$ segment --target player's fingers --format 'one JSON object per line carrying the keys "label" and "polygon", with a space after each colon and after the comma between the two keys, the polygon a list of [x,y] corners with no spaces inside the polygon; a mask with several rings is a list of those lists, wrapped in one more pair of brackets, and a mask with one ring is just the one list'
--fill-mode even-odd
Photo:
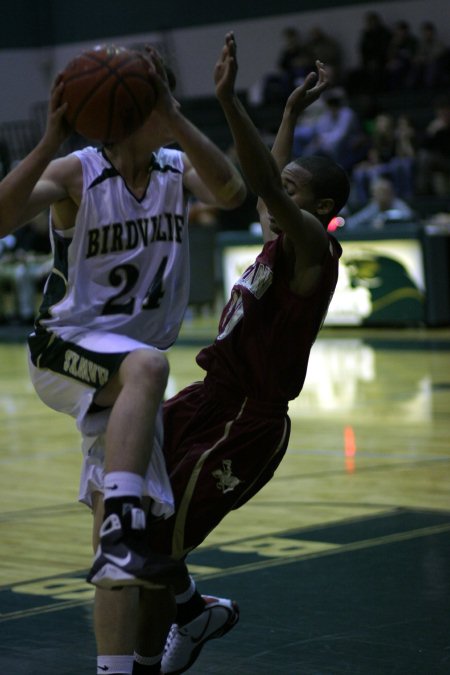
{"label": "player's fingers", "polygon": [[53,84],[53,88],[54,88],[60,84],[62,81],[63,83],[63,72],[61,71],[59,71],[55,77],[54,80]]}
{"label": "player's fingers", "polygon": [[160,55],[156,49],[150,45],[146,45],[146,52],[150,58],[150,62],[153,66],[159,76],[165,79],[166,75],[162,59]]}
{"label": "player's fingers", "polygon": [[[61,100],[64,89],[64,82],[60,79],[55,81],[55,83],[51,91],[50,106],[51,111],[56,110],[61,104]],[[67,108],[67,103],[66,106]]]}
{"label": "player's fingers", "polygon": [[222,47],[221,58],[222,62],[225,62],[227,59],[229,55],[229,52],[228,45],[224,45],[223,49]]}
{"label": "player's fingers", "polygon": [[303,83],[303,88],[308,89],[312,87],[318,79],[318,75],[314,72],[310,72],[306,77]]}

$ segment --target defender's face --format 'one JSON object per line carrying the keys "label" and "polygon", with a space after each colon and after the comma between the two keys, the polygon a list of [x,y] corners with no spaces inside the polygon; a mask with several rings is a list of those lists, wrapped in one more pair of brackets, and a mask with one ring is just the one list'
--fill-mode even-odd
{"label": "defender's face", "polygon": [[284,188],[287,193],[300,208],[308,211],[314,213],[316,203],[316,199],[311,188],[311,174],[305,169],[294,162],[290,162],[283,170],[281,175]]}
{"label": "defender's face", "polygon": [[[291,162],[282,170],[281,177],[284,190],[295,203],[301,209],[314,213],[315,205],[315,199],[310,186],[311,177],[308,171],[294,162]],[[281,231],[278,227],[274,218],[269,213],[269,226],[271,231],[278,235]]]}
{"label": "defender's face", "polygon": [[[317,205],[317,200],[311,188],[311,176],[309,172],[294,162],[292,162],[283,169],[281,176],[283,186],[286,192],[299,208],[312,214],[316,215]],[[277,227],[276,221],[270,217],[270,228],[276,235],[282,231]]]}

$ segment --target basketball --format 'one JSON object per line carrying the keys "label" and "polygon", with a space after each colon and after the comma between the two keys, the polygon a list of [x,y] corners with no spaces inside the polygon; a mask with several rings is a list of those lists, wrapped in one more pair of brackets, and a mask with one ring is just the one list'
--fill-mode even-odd
{"label": "basketball", "polygon": [[66,118],[70,126],[87,139],[108,143],[121,141],[141,126],[153,109],[156,99],[156,92],[148,75],[150,64],[146,58],[136,51],[111,45],[106,45],[87,50],[69,62],[62,74],[64,85],[62,103],[67,102]]}

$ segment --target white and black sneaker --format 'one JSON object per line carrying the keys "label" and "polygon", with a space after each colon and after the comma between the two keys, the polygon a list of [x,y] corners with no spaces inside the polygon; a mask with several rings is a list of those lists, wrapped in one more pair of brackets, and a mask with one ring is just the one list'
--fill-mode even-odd
{"label": "white and black sneaker", "polygon": [[117,589],[127,586],[138,586],[152,588],[164,586],[173,583],[177,576],[184,573],[184,565],[167,556],[151,551],[147,542],[145,513],[141,508],[133,507],[121,517],[115,514],[109,515],[104,521],[100,530],[100,542],[90,571],[87,577],[88,582],[105,589]]}
{"label": "white and black sneaker", "polygon": [[173,624],[167,638],[162,661],[161,675],[178,675],[188,670],[197,659],[205,643],[210,640],[221,637],[230,631],[239,619],[239,608],[236,602],[228,599],[209,596],[201,596],[207,605],[200,615],[183,626]]}

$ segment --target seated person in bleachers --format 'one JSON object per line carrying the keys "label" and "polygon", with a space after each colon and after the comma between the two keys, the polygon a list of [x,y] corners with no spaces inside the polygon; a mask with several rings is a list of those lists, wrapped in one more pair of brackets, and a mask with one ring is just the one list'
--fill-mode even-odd
{"label": "seated person in bleachers", "polygon": [[388,221],[401,223],[407,221],[416,220],[416,215],[413,209],[402,199],[396,195],[392,182],[386,178],[380,177],[375,180],[371,186],[371,199],[367,205],[355,213],[345,218],[345,230],[378,230],[383,229]]}
{"label": "seated person in bleachers", "polygon": [[368,201],[371,183],[380,176],[389,177],[392,181],[397,195],[405,200],[413,197],[414,187],[414,172],[416,144],[416,132],[409,119],[404,115],[400,115],[396,122],[392,114],[383,113],[376,116],[370,138],[370,145],[366,158],[353,169],[352,180],[355,192],[355,198],[358,204],[363,205]]}
{"label": "seated person in bleachers", "polygon": [[399,88],[407,88],[410,80],[414,62],[418,48],[418,39],[411,31],[408,21],[402,20],[396,22],[388,50],[388,55],[386,67],[390,89],[395,90]]}
{"label": "seated person in bleachers", "polygon": [[10,169],[11,160],[10,159],[10,154],[9,149],[7,143],[0,139],[0,179],[6,176]]}
{"label": "seated person in bleachers", "polygon": [[347,102],[344,88],[336,87],[325,92],[322,97],[325,106],[315,122],[307,127],[300,125],[295,129],[293,155],[300,156],[320,155],[329,157],[342,166],[346,171],[351,172],[354,166],[366,156],[368,140],[364,132],[358,114]]}
{"label": "seated person in bleachers", "polygon": [[[35,220],[20,228],[15,233],[0,240],[0,322],[5,323],[17,323],[27,325],[32,324],[36,311],[36,300],[40,286],[51,271],[52,265],[51,247],[48,232],[48,212],[42,212]],[[11,295],[9,304],[7,301]]]}
{"label": "seated person in bleachers", "polygon": [[[258,200],[247,185],[247,194],[245,199],[241,205],[234,209],[225,210],[217,207],[205,204],[197,200],[192,199],[190,203],[189,216],[189,223],[216,227],[218,231],[244,231],[249,232],[252,224],[258,221],[258,212],[256,206]],[[232,142],[225,153],[241,173],[240,166],[237,157],[235,145]]]}
{"label": "seated person in bleachers", "polygon": [[287,98],[295,87],[305,78],[307,74],[315,69],[315,61],[307,46],[304,42],[298,29],[293,26],[286,26],[281,33],[282,44],[277,57],[275,68],[271,71],[263,74],[261,78],[250,87],[248,93],[248,100],[251,105],[258,106],[263,104],[278,103],[284,104]]}
{"label": "seated person in bleachers", "polygon": [[434,105],[435,114],[433,119],[428,126],[423,139],[418,150],[417,161],[417,179],[416,186],[418,194],[423,195],[448,196],[450,192],[450,94],[446,93],[437,98]]}
{"label": "seated person in bleachers", "polygon": [[318,60],[325,64],[325,68],[330,85],[335,86],[339,84],[341,80],[342,70],[342,61],[343,57],[341,45],[331,35],[327,33],[319,26],[315,26],[309,30],[306,45],[314,61]]}
{"label": "seated person in bleachers", "polygon": [[302,39],[299,31],[294,27],[286,27],[282,32],[282,37],[284,44],[278,56],[277,66],[283,75],[285,80],[288,94],[299,84],[299,80],[304,79],[309,72],[314,69],[314,59],[306,44]]}
{"label": "seated person in bleachers", "polygon": [[359,63],[357,68],[348,74],[347,87],[351,93],[369,92],[374,93],[380,92],[386,88],[386,64],[388,47],[392,36],[392,32],[378,12],[369,11],[364,14],[364,24],[359,36],[358,47]]}
{"label": "seated person in bleachers", "polygon": [[189,225],[196,225],[216,227],[218,215],[218,208],[195,199],[192,199],[190,203],[189,214]]}
{"label": "seated person in bleachers", "polygon": [[431,21],[425,21],[421,23],[419,41],[417,51],[413,60],[409,83],[411,87],[416,88],[424,87],[429,88],[436,88],[443,82],[445,75],[445,55],[447,47],[439,38],[436,27]]}

